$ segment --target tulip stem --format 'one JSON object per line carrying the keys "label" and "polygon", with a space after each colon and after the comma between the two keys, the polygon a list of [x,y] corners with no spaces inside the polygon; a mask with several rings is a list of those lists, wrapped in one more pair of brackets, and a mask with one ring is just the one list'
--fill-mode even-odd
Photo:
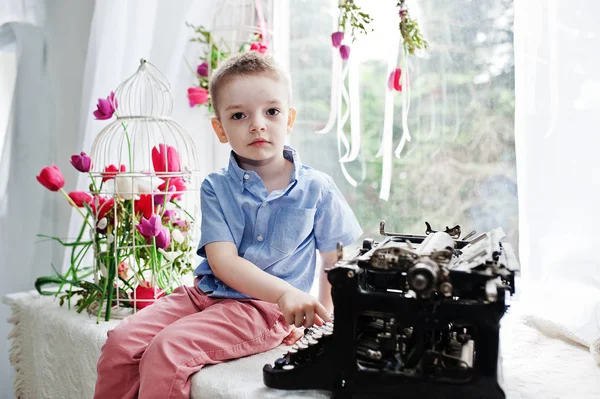
{"label": "tulip stem", "polygon": [[131,148],[131,144],[130,139],[128,134],[126,125],[122,122],[121,123],[121,124],[124,130],[127,142],[128,147],[129,165],[129,172],[133,172],[133,165]]}
{"label": "tulip stem", "polygon": [[96,185],[95,180],[91,172],[88,172],[91,180],[94,191],[94,195],[98,194],[99,191]]}

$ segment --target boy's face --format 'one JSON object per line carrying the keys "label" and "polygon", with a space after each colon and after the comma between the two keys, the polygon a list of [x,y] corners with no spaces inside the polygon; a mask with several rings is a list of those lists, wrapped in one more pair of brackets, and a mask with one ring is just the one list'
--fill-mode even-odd
{"label": "boy's face", "polygon": [[234,152],[239,156],[252,161],[267,161],[283,156],[283,148],[286,136],[292,132],[296,111],[288,105],[288,88],[284,80],[267,75],[252,75],[250,76],[236,76],[232,78],[220,89],[218,104],[218,118],[213,118],[211,123],[221,143],[229,142]]}

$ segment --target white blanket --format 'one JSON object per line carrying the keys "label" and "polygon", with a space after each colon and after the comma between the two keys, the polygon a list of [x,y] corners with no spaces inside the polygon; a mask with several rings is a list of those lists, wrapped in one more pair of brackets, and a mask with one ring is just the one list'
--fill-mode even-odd
{"label": "white blanket", "polygon": [[[28,292],[6,296],[3,301],[11,306],[13,314],[9,321],[15,325],[10,335],[12,339],[11,362],[16,369],[15,396],[22,399],[53,398],[83,399],[92,397],[96,374],[96,363],[108,330],[116,325],[118,320],[96,325],[95,319],[60,306],[47,296],[42,298]],[[503,359],[504,388],[508,399],[600,398],[600,369],[587,347],[554,336],[544,335],[535,325],[541,325],[547,331],[554,331],[551,324],[543,325],[544,319],[520,313],[518,306],[513,306],[503,319],[501,333],[501,351]],[[262,368],[264,364],[271,363],[284,352],[286,347],[282,346],[269,352],[217,365],[206,367],[192,377],[192,399],[205,398],[278,398],[285,399],[329,397],[326,392],[308,391],[280,391],[266,388],[262,382]]]}

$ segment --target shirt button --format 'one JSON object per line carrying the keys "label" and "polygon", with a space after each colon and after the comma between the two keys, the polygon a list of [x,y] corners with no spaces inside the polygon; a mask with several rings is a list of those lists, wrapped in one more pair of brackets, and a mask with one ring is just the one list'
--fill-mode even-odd
{"label": "shirt button", "polygon": [[262,202],[262,207],[267,207],[268,205],[267,201],[266,203],[265,201],[263,204]]}
{"label": "shirt button", "polygon": [[264,236],[260,235],[257,237],[257,240],[262,242],[264,238],[262,237]]}
{"label": "shirt button", "polygon": [[251,177],[247,174],[243,174],[245,175],[243,176],[245,180],[247,180]]}

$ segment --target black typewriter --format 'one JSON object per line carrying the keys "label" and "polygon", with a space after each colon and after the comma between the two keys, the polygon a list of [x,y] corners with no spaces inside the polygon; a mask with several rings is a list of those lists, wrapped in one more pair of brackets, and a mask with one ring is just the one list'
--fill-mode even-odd
{"label": "black typewriter", "polygon": [[327,271],[331,283],[334,306],[334,321],[305,329],[305,335],[281,358],[263,367],[263,379],[266,386],[285,390],[312,389],[331,391],[334,398],[484,398],[489,399],[506,398],[501,386],[501,358],[499,352],[499,334],[500,320],[507,309],[510,296],[515,293],[515,275],[519,266],[510,245],[499,241],[505,236],[500,228],[476,236],[473,231],[460,240],[460,225],[441,231],[433,231],[427,222],[426,236],[388,233],[382,220],[379,232],[385,237],[380,243],[367,238],[356,256],[348,260],[342,260],[342,247],[338,246],[339,259],[334,268]]}

